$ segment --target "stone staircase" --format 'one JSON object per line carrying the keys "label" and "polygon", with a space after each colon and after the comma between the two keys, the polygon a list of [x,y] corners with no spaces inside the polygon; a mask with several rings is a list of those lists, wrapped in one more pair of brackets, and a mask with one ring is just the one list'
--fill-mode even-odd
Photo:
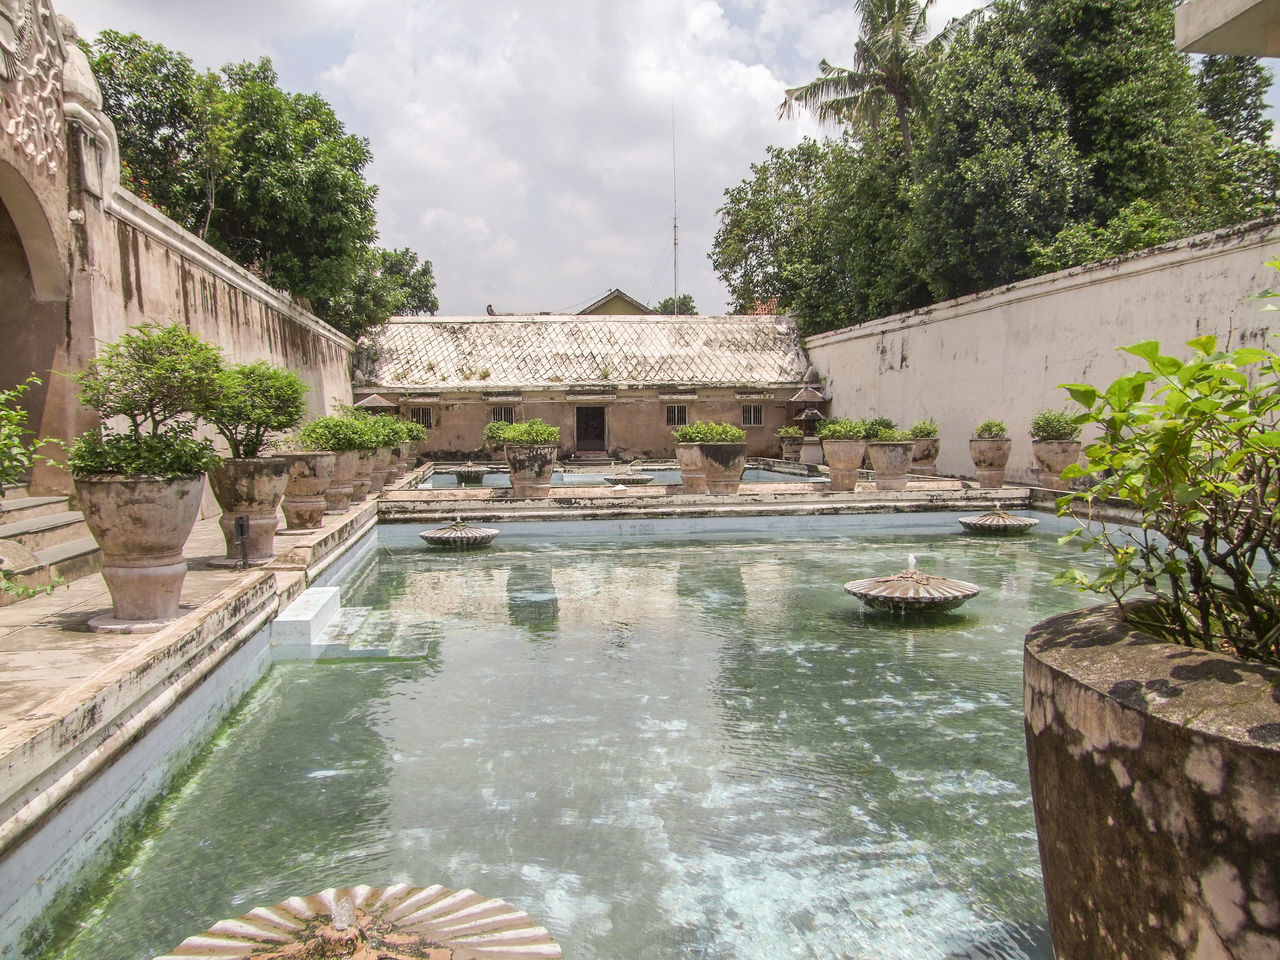
{"label": "stone staircase", "polygon": [[[31,496],[25,485],[5,486],[0,504],[0,563],[15,574],[17,582],[32,588],[68,582],[99,571],[101,561],[99,548],[89,532],[79,511],[71,509],[66,496]],[[9,594],[0,594],[0,605],[12,603],[16,598]]]}

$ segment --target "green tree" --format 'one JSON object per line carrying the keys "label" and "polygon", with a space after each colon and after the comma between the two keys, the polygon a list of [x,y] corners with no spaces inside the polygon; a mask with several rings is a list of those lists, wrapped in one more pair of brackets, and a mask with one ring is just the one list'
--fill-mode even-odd
{"label": "green tree", "polygon": [[1071,219],[1074,204],[1085,183],[1082,163],[1066,131],[1066,110],[1055,90],[1043,86],[1026,68],[1016,39],[1007,35],[997,18],[958,38],[939,74],[935,90],[935,121],[921,152],[922,181],[913,199],[912,237],[934,298],[945,299],[1018,279],[1028,273],[1033,242],[1048,243]]}
{"label": "green tree", "polygon": [[1257,57],[1209,55],[1201,60],[1195,77],[1196,91],[1201,109],[1208,118],[1234,142],[1265,146],[1269,143],[1273,122],[1266,117],[1266,96],[1272,81],[1272,72],[1261,65]]}
{"label": "green tree", "polygon": [[431,260],[419,260],[418,254],[407,248],[392,250],[379,250],[381,270],[384,276],[395,278],[401,286],[403,298],[397,312],[404,315],[435,314],[440,307],[435,292],[435,280]]}
{"label": "green tree", "polygon": [[679,295],[678,301],[675,297],[667,297],[660,301],[655,309],[657,313],[665,315],[694,315],[698,313],[695,301],[691,294],[686,293]]}

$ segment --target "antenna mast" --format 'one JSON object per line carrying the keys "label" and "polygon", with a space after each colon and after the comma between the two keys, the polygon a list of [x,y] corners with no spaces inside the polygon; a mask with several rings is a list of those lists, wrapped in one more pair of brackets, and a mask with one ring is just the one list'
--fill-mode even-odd
{"label": "antenna mast", "polygon": [[676,172],[676,133],[674,103],[674,98],[672,104],[672,151],[673,173],[673,315],[680,315],[679,292],[678,221],[678,202]]}

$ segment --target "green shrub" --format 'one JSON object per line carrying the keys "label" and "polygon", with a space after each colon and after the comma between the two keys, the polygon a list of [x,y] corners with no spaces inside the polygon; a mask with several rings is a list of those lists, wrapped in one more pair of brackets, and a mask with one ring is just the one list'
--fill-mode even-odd
{"label": "green shrub", "polygon": [[415,421],[407,420],[402,422],[405,423],[406,441],[419,441],[426,440],[428,436],[428,431],[423,425]]}
{"label": "green shrub", "polygon": [[1081,427],[1069,412],[1057,410],[1045,409],[1037,412],[1031,420],[1030,433],[1033,440],[1054,441],[1074,441],[1080,437]]}
{"label": "green shrub", "polygon": [[34,435],[27,425],[28,413],[20,404],[22,395],[32,386],[38,386],[43,382],[33,374],[25,381],[8,390],[0,391],[0,484],[13,484],[26,480],[32,467],[41,457],[34,452]]}
{"label": "green shrub", "polygon": [[919,421],[912,425],[908,432],[911,439],[926,439],[939,437],[939,428],[935,421],[931,418]]}
{"label": "green shrub", "polygon": [[364,418],[324,416],[315,419],[305,424],[299,434],[299,440],[303,448],[307,450],[344,451],[369,449],[376,446],[375,439]]}
{"label": "green shrub", "polygon": [[200,473],[217,464],[219,460],[210,442],[174,431],[136,436],[128,434],[100,434],[93,432],[83,434],[69,448],[67,463],[74,475],[83,476],[115,474],[173,479]]}
{"label": "green shrub", "polygon": [[228,444],[232,458],[252,458],[260,456],[269,432],[293,429],[300,422],[305,411],[306,386],[294,372],[260,361],[249,364],[236,364],[222,370],[217,377],[217,394],[208,407],[200,411],[201,417],[211,423]]}
{"label": "green shrub", "polygon": [[1098,521],[1063,538],[1080,537],[1085,549],[1099,548],[1107,559],[1098,572],[1066,571],[1057,580],[1111,596],[1118,603],[1137,591],[1154,598],[1155,604],[1124,608],[1126,619],[1158,635],[1193,646],[1280,665],[1280,397],[1280,355],[1257,347],[1219,351],[1215,337],[1205,336],[1188,342],[1193,354],[1188,360],[1162,355],[1153,340],[1122,349],[1146,362],[1148,369],[1119,378],[1103,391],[1082,383],[1065,387],[1085,411],[1081,419],[1100,428],[1100,437],[1085,447],[1086,463],[1068,466],[1063,478],[1087,477],[1089,486],[1059,499],[1060,512],[1109,500],[1129,505],[1142,518],[1137,526],[1115,527]]}
{"label": "green shrub", "polygon": [[847,418],[834,418],[825,421],[818,427],[817,432],[818,437],[823,440],[865,440],[867,431],[867,423],[863,419],[851,420]]}
{"label": "green shrub", "polygon": [[886,417],[878,417],[867,420],[864,438],[868,441],[875,441],[884,440],[898,432],[896,422]]}
{"label": "green shrub", "polygon": [[699,421],[675,428],[672,432],[677,443],[744,443],[747,435],[743,430],[730,424],[705,421]]}
{"label": "green shrub", "polygon": [[485,426],[483,433],[483,441],[494,446],[501,446],[505,444],[506,433],[512,425],[503,421],[492,421]]}
{"label": "green shrub", "polygon": [[780,428],[775,435],[780,439],[793,438],[803,438],[803,431],[799,426],[789,425]]}
{"label": "green shrub", "polygon": [[1008,439],[1007,425],[1002,421],[991,418],[978,424],[974,431],[974,438],[987,440],[994,439]]}
{"label": "green shrub", "polygon": [[355,419],[362,422],[371,435],[373,447],[394,447],[408,438],[405,429],[406,421],[397,416],[389,414],[357,414]]}
{"label": "green shrub", "polygon": [[913,439],[908,431],[902,430],[895,428],[880,428],[875,436],[869,436],[867,439],[869,443],[876,442],[902,442]]}
{"label": "green shrub", "polygon": [[503,431],[504,443],[511,445],[543,445],[559,443],[560,437],[560,428],[546,423],[540,419],[536,418],[530,420],[506,425],[507,429]]}

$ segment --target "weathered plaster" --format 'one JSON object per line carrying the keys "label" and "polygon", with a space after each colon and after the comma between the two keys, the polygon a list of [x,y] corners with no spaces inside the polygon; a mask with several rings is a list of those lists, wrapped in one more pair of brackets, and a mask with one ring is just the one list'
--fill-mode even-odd
{"label": "weathered plaster", "polygon": [[1129,629],[1110,606],[1048,619],[1029,632],[1024,659],[1026,735],[1045,887],[1055,948],[1060,960],[1110,960],[1114,958],[1273,958],[1280,955],[1280,741],[1280,670],[1169,644]]}

